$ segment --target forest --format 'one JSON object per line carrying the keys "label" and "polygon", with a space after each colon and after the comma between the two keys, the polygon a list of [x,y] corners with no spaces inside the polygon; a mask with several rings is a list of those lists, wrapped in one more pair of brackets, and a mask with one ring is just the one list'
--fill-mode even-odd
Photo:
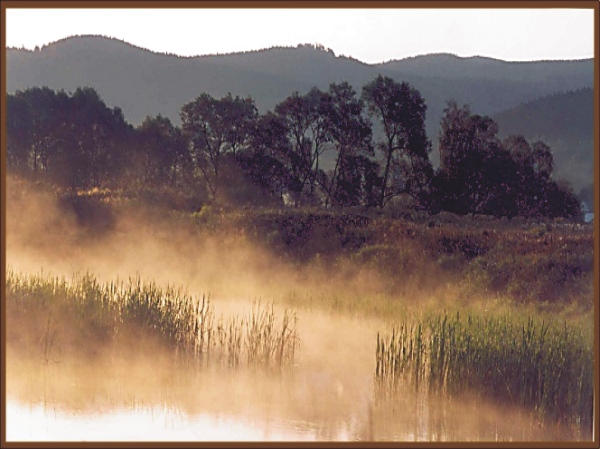
{"label": "forest", "polygon": [[[316,207],[324,210],[352,207],[422,211],[434,214],[444,211],[460,215],[484,215],[498,217],[559,217],[582,220],[580,202],[567,182],[553,178],[554,162],[552,149],[542,141],[529,141],[520,134],[500,139],[498,125],[492,118],[474,113],[469,106],[448,99],[437,136],[426,136],[425,123],[427,106],[419,91],[409,84],[380,75],[356,92],[348,82],[332,83],[326,92],[315,87],[303,95],[295,91],[269,111],[260,115],[253,99],[229,94],[217,99],[205,92],[180,108],[181,126],[176,126],[165,116],[148,117],[137,128],[128,123],[120,107],[109,108],[93,87],[81,87],[70,93],[42,87],[29,88],[7,95],[7,151],[9,171],[40,180],[65,191],[104,189],[132,192],[151,191],[194,212],[207,205]],[[431,161],[432,138],[439,138],[440,164],[435,169]]]}

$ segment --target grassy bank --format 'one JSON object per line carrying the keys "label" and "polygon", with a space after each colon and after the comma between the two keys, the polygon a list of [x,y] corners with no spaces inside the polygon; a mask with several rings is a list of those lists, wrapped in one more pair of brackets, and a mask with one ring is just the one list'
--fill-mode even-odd
{"label": "grassy bank", "polygon": [[[45,188],[39,208],[55,200],[57,209],[48,214],[59,226],[75,229],[71,242],[78,246],[109,239],[123,230],[120,224],[125,221],[146,228],[151,223],[152,236],[168,246],[175,232],[195,238],[214,237],[226,246],[253,245],[297,272],[309,267],[311,276],[319,271],[327,274],[327,278],[345,282],[367,271],[375,273],[381,282],[375,283],[374,293],[394,297],[405,297],[415,294],[439,296],[440,286],[451,284],[456,296],[462,298],[498,297],[524,304],[536,304],[556,312],[565,306],[590,312],[593,307],[594,289],[593,225],[566,221],[561,219],[496,219],[485,216],[459,216],[447,213],[433,215],[390,208],[385,210],[357,208],[337,210],[278,208],[247,208],[205,205],[195,210],[174,201],[163,202],[142,192],[126,192],[103,190],[65,192]],[[32,185],[12,178],[8,199],[15,211],[32,196]],[[22,238],[27,244],[48,245],[37,229]],[[74,217],[65,226],[62,217]],[[36,214],[37,208],[27,212]]]}
{"label": "grassy bank", "polygon": [[367,269],[378,273],[387,286],[381,293],[399,296],[415,291],[428,292],[449,283],[459,287],[458,294],[464,297],[501,296],[519,303],[554,304],[558,310],[565,305],[574,305],[588,311],[593,309],[593,226],[559,220],[531,221],[523,220],[497,220],[486,217],[460,217],[449,214],[409,214],[399,215],[369,211],[322,212],[307,210],[281,210],[233,211],[206,209],[191,216],[199,232],[227,232],[232,235],[242,235],[256,245],[267,248],[278,256],[298,266],[312,266],[334,274],[343,272],[349,277]]}

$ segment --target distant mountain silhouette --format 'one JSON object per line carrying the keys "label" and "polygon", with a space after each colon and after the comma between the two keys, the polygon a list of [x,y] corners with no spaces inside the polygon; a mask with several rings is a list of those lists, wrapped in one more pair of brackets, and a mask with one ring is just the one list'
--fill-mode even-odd
{"label": "distant mountain silhouette", "polygon": [[[107,105],[121,107],[127,120],[137,126],[147,116],[166,115],[176,124],[180,123],[179,112],[182,106],[205,91],[218,98],[230,92],[234,95],[252,96],[261,112],[269,110],[296,90],[303,94],[314,86],[326,90],[330,83],[348,81],[360,94],[362,86],[380,74],[408,82],[420,91],[427,104],[427,133],[437,149],[440,119],[447,100],[456,99],[460,104],[468,102],[475,113],[490,115],[538,98],[559,92],[592,87],[594,81],[593,60],[526,62],[506,62],[483,57],[463,58],[446,54],[432,54],[372,65],[344,56],[336,56],[332,50],[314,46],[282,47],[233,54],[185,57],[152,52],[116,39],[97,36],[78,36],[61,40],[34,51],[7,48],[7,89],[9,93],[35,86],[44,86],[69,92],[84,86],[94,87]],[[437,152],[431,157],[436,162]]]}
{"label": "distant mountain silhouette", "polygon": [[576,192],[593,181],[594,145],[594,115],[593,88],[585,88],[574,91],[562,92],[543,97],[514,107],[491,116],[498,123],[500,135],[521,134],[530,140],[542,140],[552,148],[555,159],[555,175],[570,180]]}
{"label": "distant mountain silhouette", "polygon": [[396,70],[408,75],[438,74],[446,79],[485,79],[489,80],[538,83],[542,82],[550,84],[554,83],[555,88],[564,88],[564,83],[571,85],[584,85],[590,82],[590,69],[593,65],[593,60],[589,59],[577,60],[512,62],[481,56],[469,57],[459,57],[455,55],[444,53],[436,53],[387,62],[378,65],[389,70]]}

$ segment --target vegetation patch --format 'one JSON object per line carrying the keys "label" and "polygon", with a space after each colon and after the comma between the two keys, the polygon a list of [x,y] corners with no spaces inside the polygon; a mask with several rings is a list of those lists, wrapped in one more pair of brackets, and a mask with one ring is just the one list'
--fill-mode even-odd
{"label": "vegetation patch", "polygon": [[76,275],[71,282],[43,274],[30,275],[16,273],[9,269],[6,286],[7,310],[9,317],[8,343],[22,346],[29,353],[37,353],[41,350],[45,359],[49,358],[52,347],[63,355],[72,352],[82,355],[94,355],[109,343],[117,341],[123,335],[135,335],[139,338],[153,337],[185,357],[206,365],[215,361],[231,367],[244,366],[283,366],[292,364],[300,341],[296,333],[296,314],[286,309],[278,320],[272,304],[266,306],[257,301],[248,315],[216,319],[211,301],[207,296],[196,297],[174,287],[160,288],[154,283],[143,282],[139,277],[126,282],[99,283],[92,274]]}
{"label": "vegetation patch", "polygon": [[547,322],[529,317],[518,317],[510,315],[487,316],[476,314],[462,315],[458,312],[454,315],[437,313],[413,322],[404,321],[394,326],[390,335],[377,335],[375,378],[385,395],[411,383],[416,388],[444,394],[477,393],[502,402],[527,407],[535,411],[540,422],[551,421],[566,421],[591,431],[593,417],[594,369],[593,328],[570,327],[567,323]]}

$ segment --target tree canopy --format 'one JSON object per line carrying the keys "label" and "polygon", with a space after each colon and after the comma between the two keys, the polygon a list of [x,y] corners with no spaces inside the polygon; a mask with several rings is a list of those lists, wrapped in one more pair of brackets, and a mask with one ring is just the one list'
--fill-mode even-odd
{"label": "tree canopy", "polygon": [[405,82],[399,83],[391,78],[379,75],[376,79],[364,86],[362,95],[367,105],[369,114],[378,118],[383,129],[384,138],[378,143],[378,147],[384,156],[383,175],[381,182],[378,206],[383,207],[387,201],[400,194],[407,193],[413,195],[421,193],[424,186],[428,184],[433,172],[429,159],[431,144],[426,136],[425,127],[426,104],[418,91]]}
{"label": "tree canopy", "polygon": [[460,108],[455,101],[449,101],[441,121],[440,142],[440,167],[435,177],[433,198],[437,208],[461,214],[484,214],[498,216],[559,216],[578,217],[581,213],[577,199],[569,187],[552,179],[553,161],[551,149],[541,141],[530,143],[522,135],[511,135],[502,141],[497,136],[498,126],[490,117],[473,114],[467,104]]}
{"label": "tree canopy", "polygon": [[552,149],[542,141],[529,141],[521,135],[509,135],[502,141],[498,136],[498,125],[489,117],[473,113],[468,105],[459,106],[453,99],[448,102],[441,120],[439,137],[440,165],[435,171],[429,159],[432,144],[425,132],[426,103],[419,92],[408,84],[380,75],[362,88],[360,97],[348,82],[332,83],[327,91],[314,88],[304,94],[294,92],[265,114],[259,114],[252,98],[226,95],[218,99],[205,92],[181,107],[182,127],[175,126],[164,116],[148,117],[136,129],[127,123],[120,108],[109,108],[93,88],[79,88],[74,92],[54,91],[46,87],[29,89],[7,96],[7,160],[9,168],[69,188],[144,186],[202,192],[204,202],[228,201],[237,196],[254,204],[268,202],[281,205],[333,207],[410,207],[436,213],[443,210],[459,214],[482,214],[500,217],[538,216],[581,218],[579,201],[568,184],[554,178],[554,161]]}

